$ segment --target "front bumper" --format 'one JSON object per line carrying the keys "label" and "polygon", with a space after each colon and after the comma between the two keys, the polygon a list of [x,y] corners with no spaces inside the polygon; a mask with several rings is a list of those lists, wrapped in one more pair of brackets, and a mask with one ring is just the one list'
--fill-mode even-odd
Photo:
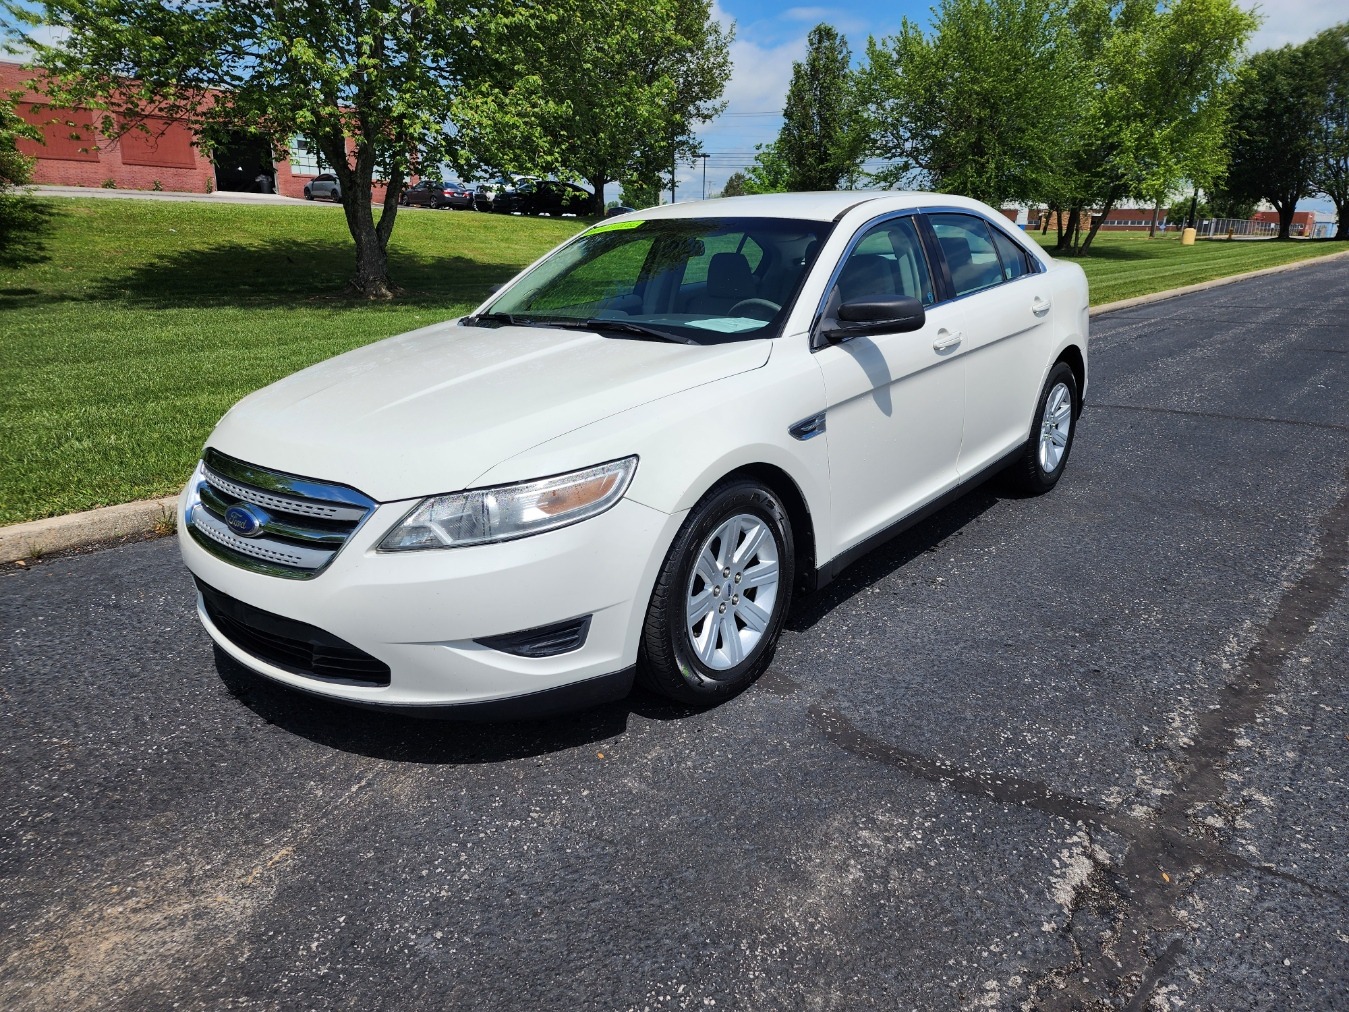
{"label": "front bumper", "polygon": [[[408,502],[382,504],[371,515],[323,572],[308,580],[286,580],[240,568],[202,548],[185,527],[190,485],[178,502],[179,544],[185,563],[202,584],[254,608],[323,630],[389,666],[388,685],[361,685],[294,672],[258,656],[224,633],[209,617],[199,594],[198,610],[204,626],[221,649],[247,668],[303,691],[368,706],[426,709],[428,713],[503,717],[574,697],[578,706],[611,698],[630,683],[651,586],[682,519],[624,499],[606,513],[566,528],[495,545],[383,554],[375,546],[412,506]],[[548,657],[527,657],[492,649],[475,640],[553,624],[592,615],[584,644],[578,649]]]}

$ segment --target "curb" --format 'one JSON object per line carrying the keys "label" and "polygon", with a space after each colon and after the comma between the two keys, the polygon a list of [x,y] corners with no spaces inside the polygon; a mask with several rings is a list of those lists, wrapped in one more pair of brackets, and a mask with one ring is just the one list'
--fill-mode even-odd
{"label": "curb", "polygon": [[1122,300],[1089,309],[1089,316],[1093,318],[1111,312],[1142,306],[1263,276],[1281,273],[1334,260],[1349,258],[1349,249],[1339,252],[1311,257],[1301,260],[1224,277],[1164,291]]}
{"label": "curb", "polygon": [[[11,563],[46,554],[87,547],[129,536],[147,534],[175,514],[177,496],[141,501],[3,527],[0,527],[0,564]],[[1306,266],[1349,257],[1349,250],[1339,252],[1119,301],[1090,309],[1090,317],[1158,302],[1258,277],[1294,270]]]}
{"label": "curb", "polygon": [[178,496],[141,501],[7,526],[0,528],[0,563],[14,563],[62,551],[87,547],[129,536],[149,534],[166,521],[173,521]]}

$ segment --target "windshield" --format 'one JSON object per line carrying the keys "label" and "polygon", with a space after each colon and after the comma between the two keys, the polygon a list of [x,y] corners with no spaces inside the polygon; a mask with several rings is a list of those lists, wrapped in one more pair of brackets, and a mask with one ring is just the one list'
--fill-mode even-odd
{"label": "windshield", "polygon": [[755,218],[704,218],[606,222],[589,230],[530,271],[468,323],[483,322],[548,325],[583,322],[604,333],[604,323],[611,320],[616,338],[663,332],[682,342],[706,344],[777,335],[820,245],[832,228],[832,222]]}

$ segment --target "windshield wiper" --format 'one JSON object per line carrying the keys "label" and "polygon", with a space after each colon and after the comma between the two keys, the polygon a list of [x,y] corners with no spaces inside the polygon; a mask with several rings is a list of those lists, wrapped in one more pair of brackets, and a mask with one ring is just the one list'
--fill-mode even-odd
{"label": "windshield wiper", "polygon": [[461,321],[461,325],[478,326],[495,324],[518,325],[523,325],[527,322],[507,313],[489,312],[465,317]]}
{"label": "windshield wiper", "polygon": [[594,331],[608,330],[689,345],[700,346],[700,342],[695,339],[631,321],[605,318],[592,318],[582,322],[581,326]]}
{"label": "windshield wiper", "polygon": [[549,327],[563,329],[586,330],[596,332],[611,331],[701,347],[701,341],[631,321],[605,318],[580,319],[565,317],[523,317],[506,313],[490,312],[464,318],[460,323],[472,326],[509,324],[516,326]]}

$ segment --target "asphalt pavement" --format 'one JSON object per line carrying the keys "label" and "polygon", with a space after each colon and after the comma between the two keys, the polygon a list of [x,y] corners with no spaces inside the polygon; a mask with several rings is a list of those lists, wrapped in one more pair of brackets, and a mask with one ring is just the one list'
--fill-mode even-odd
{"label": "asphalt pavement", "polygon": [[939,1010],[1325,1010],[1349,1008],[1349,323],[1349,262],[1339,260],[1094,319],[1091,392],[1066,476],[1051,496],[1027,500],[987,486],[857,565],[821,594],[798,602],[773,665],[755,688],[715,710],[689,713],[645,697],[544,724],[485,727],[397,719],[302,699],[214,659],[172,538],[42,563],[0,578],[0,1006],[6,1009]]}

